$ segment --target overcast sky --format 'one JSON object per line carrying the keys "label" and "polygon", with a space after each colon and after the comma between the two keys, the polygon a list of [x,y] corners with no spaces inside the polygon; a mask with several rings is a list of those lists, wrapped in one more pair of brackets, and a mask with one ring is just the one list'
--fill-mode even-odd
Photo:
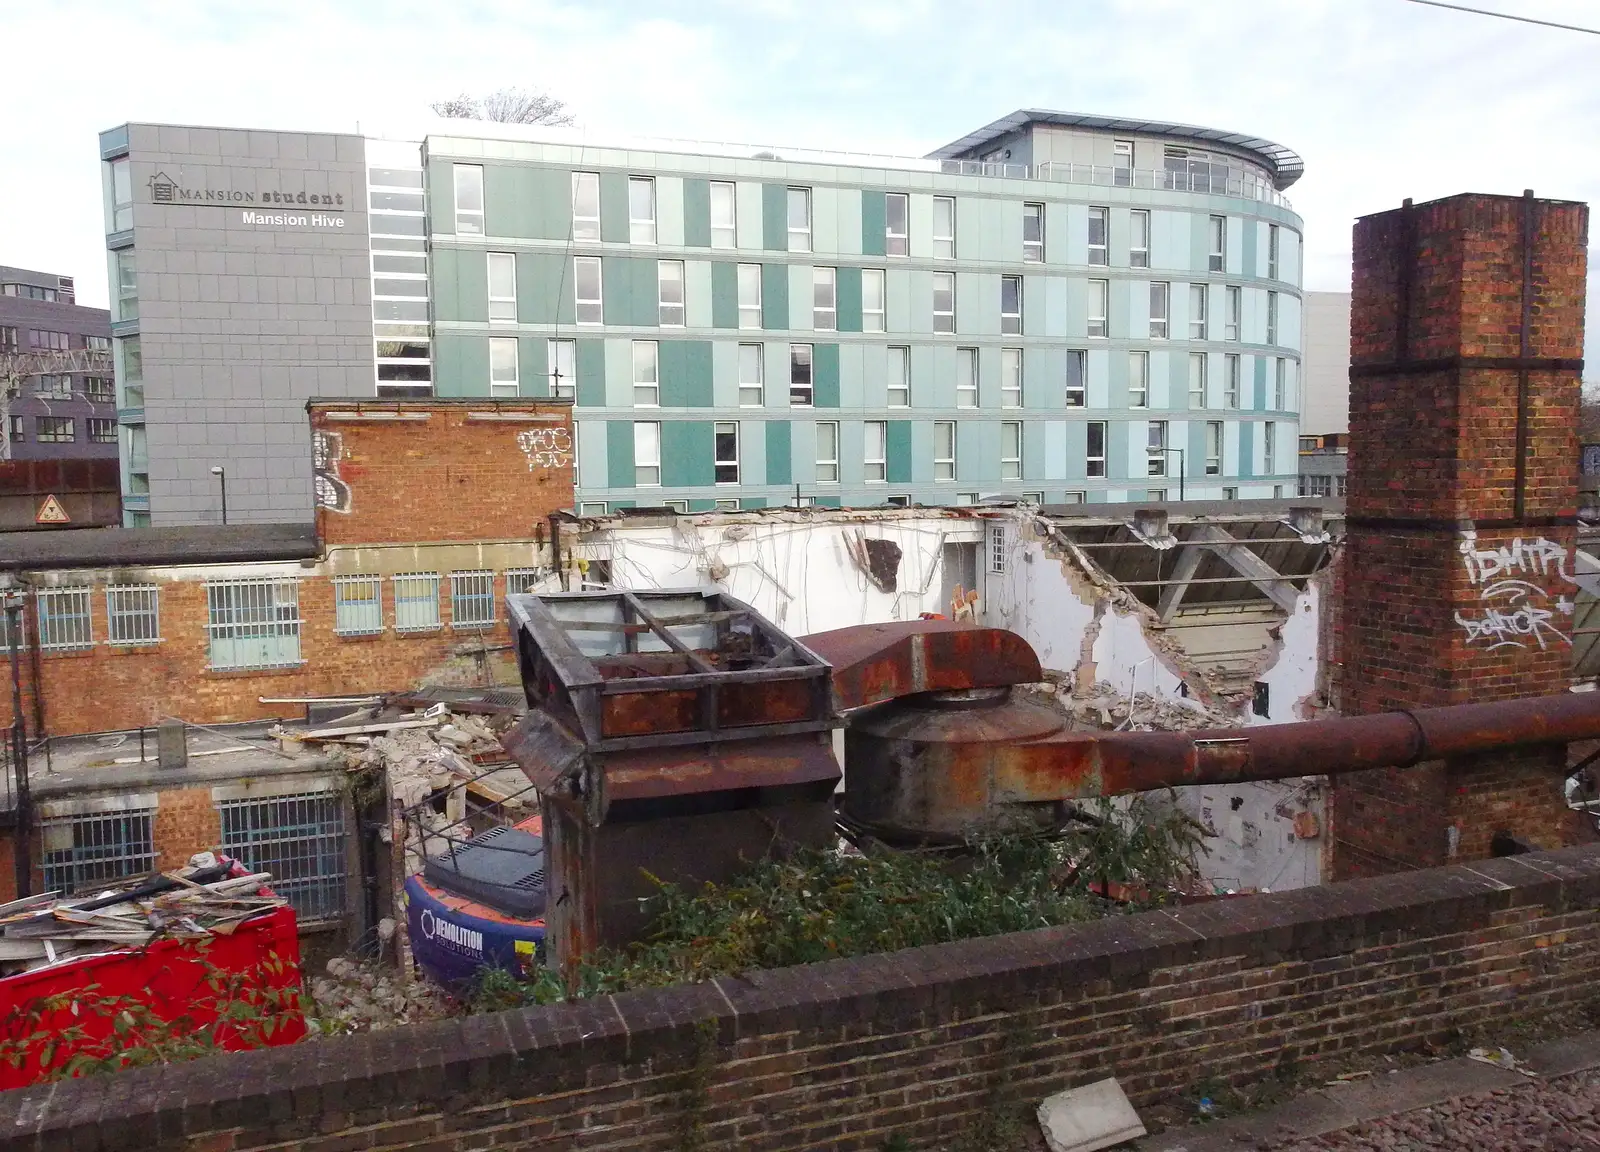
{"label": "overcast sky", "polygon": [[[6,44],[6,99],[0,107],[0,263],[76,275],[80,301],[103,306],[107,295],[95,133],[129,120],[334,131],[424,121],[430,100],[511,85],[543,87],[567,101],[587,132],[670,136],[919,155],[1022,106],[1170,120],[1245,132],[1289,145],[1305,157],[1307,173],[1288,194],[1306,223],[1308,288],[1347,290],[1351,223],[1354,216],[1465,190],[1591,200],[1600,186],[1596,76],[1600,38],[1389,0],[1089,0],[969,4],[924,0],[701,0],[697,3],[527,0],[347,0],[265,5],[219,0],[0,0],[0,44]],[[1472,0],[1476,6],[1600,28],[1596,0]]]}

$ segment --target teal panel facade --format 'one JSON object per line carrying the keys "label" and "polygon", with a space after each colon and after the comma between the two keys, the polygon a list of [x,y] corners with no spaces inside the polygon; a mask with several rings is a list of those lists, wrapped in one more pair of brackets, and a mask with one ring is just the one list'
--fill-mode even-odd
{"label": "teal panel facade", "polygon": [[689,178],[682,181],[683,218],[683,228],[684,246],[709,248],[711,243],[709,181],[705,179]]}
{"label": "teal panel facade", "polygon": [[689,407],[708,408],[713,407],[712,370],[712,346],[708,340],[662,340],[658,346],[659,359],[660,401],[663,408]]}
{"label": "teal panel facade", "polygon": [[819,409],[837,409],[840,405],[840,348],[838,344],[828,343],[818,343],[813,346],[814,366],[814,394],[813,405]]}
{"label": "teal panel facade", "polygon": [[565,170],[501,163],[485,162],[484,167],[484,186],[488,233],[493,236],[551,240],[565,240],[571,232],[571,176]]}
{"label": "teal panel facade", "polygon": [[712,326],[719,329],[738,329],[737,264],[719,261],[711,263],[711,318]]}
{"label": "teal panel facade", "polygon": [[763,188],[762,205],[762,226],[763,247],[770,251],[787,251],[787,198],[788,186],[784,184],[764,184]]}
{"label": "teal panel facade", "polygon": [[714,485],[714,449],[713,422],[670,420],[661,422],[661,459],[663,487],[676,488]]}
{"label": "teal panel facade", "polygon": [[912,422],[907,420],[892,420],[886,422],[885,442],[886,446],[886,476],[889,483],[904,484],[912,482],[913,475],[912,456]]}
{"label": "teal panel facade", "polygon": [[1265,411],[1268,407],[1268,386],[1267,382],[1268,362],[1265,356],[1257,356],[1253,358],[1253,400],[1249,403],[1252,409],[1258,411]]}
{"label": "teal panel facade", "polygon": [[839,332],[857,333],[862,331],[862,305],[861,268],[841,265],[836,272],[836,300],[837,318],[836,327]]}
{"label": "teal panel facade", "polygon": [[575,365],[577,378],[575,394],[575,402],[578,407],[603,407],[605,403],[605,345],[602,339],[578,339],[575,348]]}
{"label": "teal panel facade", "polygon": [[607,481],[609,488],[632,490],[635,486],[633,424],[629,421],[607,421],[606,433]]}
{"label": "teal panel facade", "polygon": [[880,190],[864,190],[861,197],[861,253],[866,256],[884,256],[886,247],[886,214],[885,193]]}
{"label": "teal panel facade", "polygon": [[770,420],[765,422],[766,484],[787,487],[792,483],[792,425],[786,420]]}
{"label": "teal panel facade", "polygon": [[462,333],[440,333],[435,338],[433,348],[435,367],[435,392],[441,396],[454,397],[488,395],[489,389],[488,345],[486,336]]}
{"label": "teal panel facade", "polygon": [[656,327],[659,319],[659,296],[657,262],[652,260],[608,256],[602,259],[602,296],[606,324],[639,327]]}
{"label": "teal panel facade", "polygon": [[[567,259],[559,254],[539,252],[518,252],[516,262],[518,319],[523,324],[573,325],[575,320],[574,302],[575,298]],[[487,272],[485,263],[483,319],[487,319]]]}
{"label": "teal panel facade", "polygon": [[627,177],[624,173],[600,173],[600,215],[601,239],[606,242],[625,243],[629,240],[628,196]]}
{"label": "teal panel facade", "polygon": [[488,318],[487,285],[487,262],[483,251],[464,250],[441,246],[432,253],[434,289],[434,317],[439,322],[459,322],[486,323]]}
{"label": "teal panel facade", "polygon": [[1255,476],[1254,465],[1254,422],[1242,421],[1239,425],[1238,474],[1241,478],[1251,478]]}
{"label": "teal panel facade", "polygon": [[789,284],[788,265],[769,263],[762,265],[762,328],[783,331],[789,329]]}

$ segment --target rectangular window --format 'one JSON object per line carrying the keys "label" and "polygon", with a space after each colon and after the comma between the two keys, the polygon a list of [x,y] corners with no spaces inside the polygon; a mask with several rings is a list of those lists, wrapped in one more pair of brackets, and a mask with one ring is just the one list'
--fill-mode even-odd
{"label": "rectangular window", "polygon": [[154,644],[160,642],[159,615],[159,590],[155,584],[136,585],[110,585],[106,589],[108,644],[130,646]]}
{"label": "rectangular window", "polygon": [[601,259],[597,257],[574,257],[575,319],[578,324],[603,324],[602,277]]}
{"label": "rectangular window", "polygon": [[35,391],[37,395],[65,399],[70,399],[72,395],[72,376],[64,374],[48,374],[35,377]]}
{"label": "rectangular window", "polygon": [[1222,498],[1227,501],[1233,501],[1239,499],[1239,492],[1238,488],[1229,486],[1222,489]]}
{"label": "rectangular window", "polygon": [[933,254],[935,258],[955,258],[956,226],[955,201],[954,197],[933,197]]}
{"label": "rectangular window", "polygon": [[92,645],[92,633],[90,617],[90,589],[86,587],[41,589],[37,594],[36,606],[40,649],[44,651],[67,651],[87,648]]}
{"label": "rectangular window", "polygon": [[979,404],[979,370],[977,348],[958,348],[957,355],[956,406],[962,408],[977,408]]}
{"label": "rectangular window", "polygon": [[114,381],[111,377],[93,376],[84,377],[84,390],[86,399],[93,403],[113,403],[115,399],[115,390]]}
{"label": "rectangular window", "polygon": [[864,425],[864,479],[868,482],[886,482],[886,423],[881,421],[866,421]]}
{"label": "rectangular window", "polygon": [[551,394],[558,398],[574,398],[576,386],[576,341],[569,339],[551,339],[547,345],[547,368],[551,383]]}
{"label": "rectangular window", "polygon": [[1107,337],[1107,315],[1109,292],[1109,281],[1090,279],[1088,283],[1087,335],[1092,338],[1096,337],[1101,338]]}
{"label": "rectangular window", "polygon": [[881,269],[861,269],[862,322],[862,332],[885,332],[885,271]]}
{"label": "rectangular window", "polygon": [[1023,350],[1018,348],[1002,348],[1001,353],[1001,407],[1006,408],[1021,408],[1023,404]]}
{"label": "rectangular window", "polygon": [[495,396],[503,395],[516,396],[519,392],[518,342],[516,338],[491,338],[489,342],[490,360],[490,395]]}
{"label": "rectangular window", "polygon": [[221,801],[217,805],[223,852],[241,861],[250,870],[271,872],[273,890],[286,899],[302,921],[332,920],[346,911],[346,823],[341,795],[335,791],[319,791],[254,799]]}
{"label": "rectangular window", "polygon": [[890,256],[908,256],[908,240],[909,196],[904,193],[887,193],[885,199],[885,255]]}
{"label": "rectangular window", "polygon": [[1225,287],[1225,316],[1224,339],[1230,341],[1239,341],[1241,336],[1242,291],[1239,286],[1230,285]]}
{"label": "rectangular window", "polygon": [[1208,356],[1204,353],[1191,353],[1189,357],[1188,370],[1189,405],[1191,409],[1202,409],[1208,407]]}
{"label": "rectangular window", "polygon": [[1146,500],[1157,503],[1163,503],[1167,500],[1168,494],[1166,489],[1148,489],[1146,495]]}
{"label": "rectangular window", "polygon": [[1166,421],[1150,421],[1148,427],[1148,475],[1152,477],[1163,477],[1167,475],[1166,451],[1168,426]]}
{"label": "rectangular window", "polygon": [[1213,215],[1209,219],[1209,270],[1215,272],[1223,272],[1225,268],[1226,238],[1226,217]]}
{"label": "rectangular window", "polygon": [[815,267],[813,271],[813,329],[819,331],[835,331],[837,327],[837,284],[836,269],[829,267]]}
{"label": "rectangular window", "polygon": [[1130,187],[1133,182],[1134,142],[1127,140],[1115,140],[1113,144],[1113,185],[1120,187]]}
{"label": "rectangular window", "polygon": [[599,241],[601,237],[600,226],[600,195],[598,174],[586,172],[572,172],[572,237],[574,241]]}
{"label": "rectangular window", "polygon": [[[137,318],[139,314],[136,254],[134,249],[129,248],[116,251],[114,257],[116,278],[115,291],[116,319],[125,321]],[[64,334],[59,334],[62,338],[59,345],[52,344],[53,350],[66,350],[68,343]]]}
{"label": "rectangular window", "polygon": [[1225,408],[1239,409],[1241,400],[1242,372],[1241,356],[1237,354],[1227,354],[1225,358]]}
{"label": "rectangular window", "polygon": [[955,423],[950,421],[935,421],[933,431],[934,450],[933,469],[933,477],[935,481],[954,481],[956,477],[956,444]]}
{"label": "rectangular window", "polygon": [[819,422],[816,426],[817,446],[816,479],[818,483],[837,483],[839,479],[839,426],[837,422]]}
{"label": "rectangular window", "polygon": [[1207,420],[1206,425],[1206,476],[1222,476],[1222,420]]}
{"label": "rectangular window", "polygon": [[813,346],[809,344],[791,344],[789,348],[791,373],[790,402],[792,407],[810,407],[813,402],[814,393],[813,372]]}
{"label": "rectangular window", "polygon": [[1149,336],[1154,339],[1166,339],[1169,335],[1170,284],[1163,282],[1153,282],[1150,286],[1150,307]]}
{"label": "rectangular window", "polygon": [[1272,223],[1268,230],[1268,266],[1267,275],[1269,279],[1279,279],[1280,253],[1280,226]]}
{"label": "rectangular window", "polygon": [[1002,276],[1000,281],[1001,291],[1000,309],[1001,329],[1002,334],[1020,334],[1022,330],[1022,303],[1023,283],[1021,276]]}
{"label": "rectangular window", "polygon": [[495,618],[495,605],[492,570],[453,571],[450,575],[451,624],[455,628],[487,628],[493,626]]}
{"label": "rectangular window", "polygon": [[764,350],[761,344],[740,344],[739,348],[738,373],[738,394],[740,407],[762,407],[764,403]]}
{"label": "rectangular window", "polygon": [[40,416],[35,418],[36,440],[42,443],[59,443],[74,442],[76,438],[75,433],[74,419],[69,417]]}
{"label": "rectangular window", "polygon": [[658,260],[658,324],[663,327],[682,327],[685,323],[685,306],[684,265],[682,261]]}
{"label": "rectangular window", "polygon": [[1066,407],[1086,407],[1086,366],[1087,352],[1083,350],[1067,350],[1066,356],[1065,393],[1064,403]]}
{"label": "rectangular window", "polygon": [[114,444],[118,441],[116,420],[108,418],[99,418],[89,417],[87,421],[88,438],[91,443],[106,444]]}
{"label": "rectangular window", "polygon": [[739,426],[737,422],[717,422],[714,426],[714,482],[718,484],[739,484],[740,469],[739,464]]}
{"label": "rectangular window", "polygon": [[633,341],[632,346],[633,380],[633,406],[638,407],[659,407],[659,344],[654,341]]}
{"label": "rectangular window", "polygon": [[1085,462],[1085,471],[1087,476],[1093,478],[1106,476],[1106,457],[1107,423],[1103,421],[1093,421],[1086,424],[1087,436],[1087,446]]}
{"label": "rectangular window", "polygon": [[711,182],[709,187],[710,197],[710,246],[715,249],[733,249],[736,245],[736,189],[734,184],[729,182]]}
{"label": "rectangular window", "polygon": [[0,353],[12,353],[19,350],[19,344],[18,329],[14,326],[0,326]]}
{"label": "rectangular window", "polygon": [[1278,293],[1270,290],[1267,294],[1267,305],[1265,343],[1276,344],[1278,340]]}
{"label": "rectangular window", "polygon": [[1007,570],[1008,551],[1007,532],[1004,524],[993,524],[987,531],[988,541],[989,573],[994,574],[1005,574]]}
{"label": "rectangular window", "polygon": [[487,253],[488,290],[488,318],[492,321],[517,321],[515,254],[510,253]]}
{"label": "rectangular window", "polygon": [[758,264],[739,264],[737,276],[739,328],[743,330],[761,329],[762,325],[762,267]]}
{"label": "rectangular window", "polygon": [[295,579],[255,578],[206,582],[210,667],[217,669],[262,669],[301,664],[300,636],[301,626],[298,604],[298,583]]}
{"label": "rectangular window", "polygon": [[24,427],[24,417],[20,415],[11,415],[9,419],[9,437],[12,442],[25,442],[26,438]]}
{"label": "rectangular window", "polygon": [[1136,408],[1145,408],[1149,406],[1149,353],[1145,351],[1131,351],[1129,355],[1129,406]]}
{"label": "rectangular window", "polygon": [[1105,207],[1092,207],[1088,208],[1088,236],[1087,263],[1094,266],[1105,266],[1109,264],[1108,244],[1109,222],[1109,209]]}
{"label": "rectangular window", "polygon": [[343,636],[380,634],[383,629],[383,619],[380,576],[336,576],[333,581],[335,602],[335,634]]}
{"label": "rectangular window", "polygon": [[905,346],[890,346],[887,351],[887,405],[893,407],[910,407],[911,401],[910,348]]}
{"label": "rectangular window", "polygon": [[31,348],[35,349],[53,351],[66,351],[70,349],[71,343],[70,337],[68,333],[46,330],[29,330],[29,343]]}
{"label": "rectangular window", "polygon": [[538,583],[540,575],[540,570],[535,568],[512,568],[505,571],[506,596],[527,594],[533,592]]}
{"label": "rectangular window", "polygon": [[110,162],[112,212],[111,231],[116,232],[126,231],[132,227],[133,198],[130,160],[126,157],[122,157]]}
{"label": "rectangular window", "polygon": [[1203,284],[1190,285],[1190,331],[1189,335],[1191,340],[1208,340],[1208,286]]}
{"label": "rectangular window", "polygon": [[658,487],[661,482],[660,455],[660,424],[652,422],[636,422],[633,426],[634,452],[634,478],[636,487]]}
{"label": "rectangular window", "polygon": [[1022,207],[1023,212],[1022,229],[1022,257],[1025,262],[1044,262],[1044,205],[1040,203],[1024,203]]}
{"label": "rectangular window", "polygon": [[1274,410],[1283,411],[1288,409],[1287,394],[1287,371],[1288,361],[1283,358],[1276,358],[1274,362],[1274,381],[1273,406]]}
{"label": "rectangular window", "polygon": [[656,204],[655,183],[653,178],[630,176],[628,182],[629,226],[629,243],[651,245],[656,244]]}
{"label": "rectangular window", "polygon": [[1276,428],[1276,423],[1271,421],[1263,422],[1263,474],[1270,476],[1276,473],[1276,454],[1275,450]]}
{"label": "rectangular window", "polygon": [[812,248],[811,192],[809,188],[792,188],[787,189],[787,228],[788,250],[792,252],[810,252]]}
{"label": "rectangular window", "polygon": [[1129,266],[1135,268],[1148,268],[1150,260],[1150,214],[1148,210],[1131,210],[1131,217]]}
{"label": "rectangular window", "polygon": [[453,171],[455,202],[455,230],[457,234],[470,235],[485,235],[485,215],[482,165],[454,164]]}
{"label": "rectangular window", "polygon": [[1015,421],[1007,421],[1001,423],[1001,480],[1020,480],[1023,474],[1022,465],[1022,423]]}
{"label": "rectangular window", "polygon": [[153,842],[154,796],[148,806],[121,809],[113,812],[43,818],[39,822],[42,851],[43,882],[45,889],[69,895],[94,889],[110,881],[144,874],[154,869],[157,857]]}
{"label": "rectangular window", "polygon": [[741,510],[740,500],[737,498],[719,498],[714,500],[714,510],[734,512]]}
{"label": "rectangular window", "polygon": [[933,308],[932,325],[934,333],[949,334],[956,332],[955,309],[956,305],[955,282],[955,274],[947,272],[936,272],[932,274],[933,290]]}

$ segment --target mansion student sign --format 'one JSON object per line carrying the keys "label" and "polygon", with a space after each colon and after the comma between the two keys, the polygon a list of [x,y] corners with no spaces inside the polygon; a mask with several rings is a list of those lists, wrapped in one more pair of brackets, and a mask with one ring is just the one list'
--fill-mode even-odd
{"label": "mansion student sign", "polygon": [[285,190],[264,184],[254,188],[224,187],[190,188],[158,171],[149,181],[151,203],[191,206],[212,206],[240,210],[242,224],[271,227],[295,226],[339,229],[345,227],[346,198],[344,194]]}

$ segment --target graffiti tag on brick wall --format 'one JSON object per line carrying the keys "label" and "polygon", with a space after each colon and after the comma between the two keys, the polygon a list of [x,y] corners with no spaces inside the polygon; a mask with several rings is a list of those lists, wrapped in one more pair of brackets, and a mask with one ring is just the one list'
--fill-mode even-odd
{"label": "graffiti tag on brick wall", "polygon": [[339,433],[314,429],[312,439],[314,478],[314,499],[317,507],[344,514],[351,512],[351,489],[341,476],[340,467],[343,454],[342,437]]}
{"label": "graffiti tag on brick wall", "polygon": [[1481,606],[1475,611],[1454,613],[1456,622],[1465,632],[1468,644],[1485,644],[1489,650],[1536,645],[1542,650],[1554,644],[1570,644],[1569,628],[1575,605],[1563,586],[1573,586],[1570,549],[1540,536],[1537,540],[1514,539],[1509,545],[1479,549],[1475,531],[1463,532],[1460,549],[1470,584],[1478,591]]}
{"label": "graffiti tag on brick wall", "polygon": [[527,459],[530,472],[539,468],[553,469],[566,467],[571,464],[573,458],[571,434],[567,428],[540,428],[524,430],[517,435],[517,444]]}

